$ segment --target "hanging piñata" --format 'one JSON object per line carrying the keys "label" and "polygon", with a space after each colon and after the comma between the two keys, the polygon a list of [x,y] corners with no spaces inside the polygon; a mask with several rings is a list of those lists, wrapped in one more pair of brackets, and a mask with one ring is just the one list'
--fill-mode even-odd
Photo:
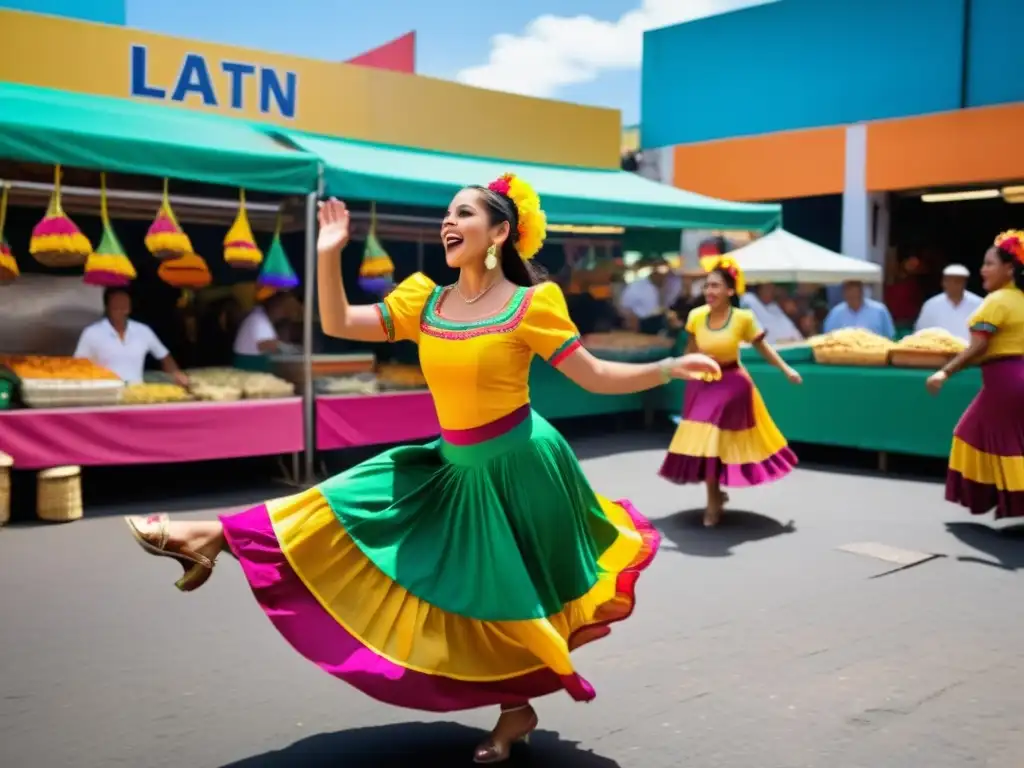
{"label": "hanging pi\u00f1ata", "polygon": [[359,283],[361,288],[369,293],[380,296],[386,295],[393,285],[394,265],[390,257],[379,241],[376,234],[376,216],[375,203],[371,203],[371,217],[369,229],[366,238],[363,257],[360,269]]}
{"label": "hanging pi\u00f1ata", "polygon": [[56,165],[54,187],[47,211],[43,219],[34,227],[30,242],[30,254],[43,265],[51,267],[73,267],[83,265],[93,249],[89,241],[69,217],[64,213],[61,203],[61,166]]}
{"label": "hanging pi\u00f1ata", "polygon": [[258,267],[264,258],[255,241],[246,210],[244,190],[240,190],[240,204],[236,219],[224,239],[224,259],[230,266],[238,268],[251,269]]}
{"label": "hanging pi\u00f1ata", "polygon": [[15,258],[8,244],[4,238],[4,229],[8,197],[9,185],[3,184],[0,190],[0,285],[7,284],[13,281],[21,274]]}
{"label": "hanging pi\u00f1ata", "polygon": [[257,280],[258,292],[257,298],[262,298],[274,292],[291,290],[298,286],[299,280],[291,266],[281,240],[282,215],[279,210],[274,236]]}
{"label": "hanging pi\u00f1ata", "polygon": [[177,258],[163,261],[158,268],[157,272],[159,277],[169,285],[186,290],[193,290],[207,287],[212,281],[212,276],[204,258],[194,253],[189,253]]}
{"label": "hanging pi\u00f1ata", "polygon": [[145,238],[146,247],[154,257],[161,261],[180,257],[193,252],[192,244],[188,235],[184,233],[172,209],[169,198],[169,180],[165,178],[163,186],[163,197],[161,205],[154,220],[149,229]]}
{"label": "hanging pi\u00f1ata", "polygon": [[103,227],[103,235],[100,243],[95,252],[88,257],[85,266],[84,283],[104,287],[121,287],[126,286],[137,277],[136,270],[127,256],[113,229],[108,211],[105,173],[101,173],[101,220]]}

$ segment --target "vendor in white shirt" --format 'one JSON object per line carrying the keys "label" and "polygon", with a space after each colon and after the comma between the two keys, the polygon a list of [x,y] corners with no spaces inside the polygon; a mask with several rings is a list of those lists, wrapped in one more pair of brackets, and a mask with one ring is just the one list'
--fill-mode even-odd
{"label": "vendor in white shirt", "polygon": [[955,264],[947,266],[943,272],[943,292],[927,300],[923,305],[915,326],[915,332],[928,328],[941,328],[966,341],[971,340],[967,321],[982,303],[982,298],[965,289],[971,272],[964,266]]}
{"label": "vendor in white shirt", "polygon": [[103,296],[105,318],[83,329],[74,354],[75,357],[88,359],[112,372],[128,384],[134,384],[143,382],[146,356],[150,355],[161,363],[163,370],[182,386],[187,386],[188,380],[159,339],[149,326],[130,319],[132,306],[130,293],[124,288],[107,288]]}
{"label": "vendor in white shirt", "polygon": [[286,317],[288,310],[288,293],[273,293],[254,308],[242,322],[236,335],[233,349],[235,367],[243,370],[269,372],[271,368],[270,356],[282,351],[283,344],[278,335],[275,325]]}
{"label": "vendor in white shirt", "polygon": [[636,332],[655,335],[664,330],[666,310],[674,304],[682,290],[682,279],[672,274],[667,263],[657,262],[647,277],[635,280],[627,285],[620,296],[618,308],[627,329]]}
{"label": "vendor in white shirt", "polygon": [[792,320],[785,312],[776,300],[776,286],[769,283],[756,285],[755,291],[744,294],[741,298],[741,305],[752,311],[762,329],[765,333],[765,342],[774,345],[784,342],[802,340],[803,336]]}

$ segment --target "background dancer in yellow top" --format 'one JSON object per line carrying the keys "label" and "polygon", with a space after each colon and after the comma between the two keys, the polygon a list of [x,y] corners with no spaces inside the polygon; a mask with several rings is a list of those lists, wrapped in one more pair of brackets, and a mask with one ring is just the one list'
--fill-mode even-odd
{"label": "background dancer in yellow top", "polygon": [[801,384],[800,374],[789,366],[766,341],[752,312],[738,307],[738,298],[745,290],[743,273],[732,258],[724,256],[701,260],[708,272],[704,288],[706,304],[691,311],[684,326],[689,336],[687,351],[707,354],[718,362],[722,369],[721,379],[687,382],[682,417],[660,471],[661,476],[676,484],[704,483],[708,489],[704,525],[718,525],[727,497],[721,487],[750,487],[779,479],[789,473],[798,460],[773,422],[755,385],[739,362],[740,343],[752,343],[764,358],[781,370],[792,383]]}
{"label": "background dancer in yellow top", "polygon": [[1024,289],[1024,231],[1011,231],[1000,234],[984,257],[981,275],[987,296],[969,321],[970,341],[968,348],[927,380],[927,388],[935,395],[950,377],[970,364],[981,365],[982,388],[962,416],[955,430],[950,456],[945,495],[947,500],[964,506],[973,514],[984,514],[994,509],[996,518],[1024,516]]}

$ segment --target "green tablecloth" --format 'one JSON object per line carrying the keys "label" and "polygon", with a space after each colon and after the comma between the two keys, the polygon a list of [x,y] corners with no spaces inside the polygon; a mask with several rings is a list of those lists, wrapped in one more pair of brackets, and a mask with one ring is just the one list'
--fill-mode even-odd
{"label": "green tablecloth", "polygon": [[[924,385],[929,371],[887,367],[873,368],[819,365],[812,363],[794,363],[804,380],[803,386],[790,385],[780,372],[764,362],[744,363],[759,389],[776,423],[790,441],[942,458],[948,454],[953,428],[980,386],[980,371],[972,368],[952,378],[938,397],[929,396]],[[684,384],[676,382],[665,388],[663,405],[671,413],[680,413]]]}

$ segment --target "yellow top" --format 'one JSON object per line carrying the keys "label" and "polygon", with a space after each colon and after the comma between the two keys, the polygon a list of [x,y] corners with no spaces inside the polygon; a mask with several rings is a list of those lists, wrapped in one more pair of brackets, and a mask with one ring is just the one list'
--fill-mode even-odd
{"label": "yellow top", "polygon": [[999,357],[1024,355],[1024,292],[1012,285],[997,290],[987,295],[982,304],[968,320],[971,332],[987,334],[990,338],[989,345],[983,360]]}
{"label": "yellow top", "polygon": [[710,328],[710,306],[704,305],[691,310],[687,318],[685,329],[690,337],[694,339],[699,351],[713,358],[720,363],[732,363],[737,361],[739,356],[739,347],[742,342],[753,342],[765,335],[760,328],[754,315],[750,310],[732,307],[724,324],[718,329]]}
{"label": "yellow top", "polygon": [[419,344],[421,367],[435,404],[442,429],[462,430],[482,426],[509,414],[529,402],[529,371],[532,358],[535,353],[556,367],[579,347],[579,332],[570,318],[562,291],[556,284],[549,282],[527,288],[519,286],[503,310],[489,318],[476,321],[457,321],[444,318],[444,302],[452,288],[438,286],[420,272],[406,279],[376,307],[389,341],[409,340]]}

